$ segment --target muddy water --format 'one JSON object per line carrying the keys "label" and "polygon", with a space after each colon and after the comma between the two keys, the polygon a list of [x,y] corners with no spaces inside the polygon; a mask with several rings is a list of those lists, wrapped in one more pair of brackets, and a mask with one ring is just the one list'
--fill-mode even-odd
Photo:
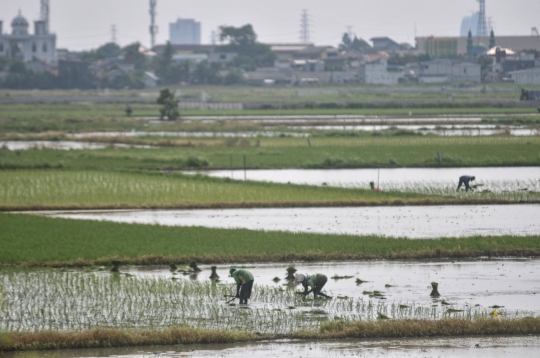
{"label": "muddy water", "polygon": [[[503,306],[502,310],[510,312],[525,311],[540,313],[540,260],[496,260],[484,261],[477,260],[473,261],[409,262],[391,261],[355,262],[295,263],[298,273],[308,274],[323,273],[329,278],[324,291],[335,297],[340,296],[370,299],[364,292],[377,290],[384,294],[387,303],[399,303],[429,306],[433,302],[429,295],[431,291],[430,283],[434,281],[439,283],[439,290],[442,300],[460,307],[473,307],[477,305],[486,308],[496,305]],[[222,282],[235,283],[228,273],[231,267],[247,267],[254,276],[256,285],[270,285],[281,286],[287,283],[285,279],[287,264],[272,264],[219,265],[217,271]],[[125,271],[137,276],[173,277],[167,267],[132,267]],[[198,265],[203,271],[195,276],[176,276],[188,279],[207,280],[210,275],[210,267],[206,265]],[[331,279],[336,276],[353,276],[347,279]],[[367,282],[356,284],[356,278]],[[282,278],[278,283],[273,281],[275,277]]]}
{"label": "muddy water", "polygon": [[[271,182],[301,184],[318,185],[326,184],[332,186],[369,188],[369,181],[378,182],[381,189],[392,188],[398,185],[407,185],[412,187],[425,186],[456,186],[460,175],[474,175],[477,183],[491,183],[490,187],[486,186],[486,189],[494,190],[497,185],[503,187],[502,182],[519,182],[530,186],[530,182],[540,185],[540,167],[511,167],[499,168],[473,167],[471,168],[408,168],[386,169],[327,169],[323,170],[307,169],[259,170],[246,170],[246,176],[248,180],[265,181]],[[190,174],[197,173],[213,176],[237,179],[244,179],[244,170],[218,170],[211,171],[185,172]]]}
{"label": "muddy water", "polygon": [[311,208],[292,208],[204,210],[140,210],[47,212],[36,212],[34,214],[75,219],[87,219],[131,223],[152,224],[172,226],[196,226],[220,228],[241,228],[262,230],[346,234],[417,238],[464,237],[478,235],[540,235],[540,205],[532,205],[450,206],[373,207]]}
{"label": "muddy water", "polygon": [[72,141],[0,141],[0,148],[6,148],[10,150],[18,150],[41,149],[70,150],[95,149],[101,149],[109,147],[128,148],[132,147],[139,148],[151,148],[151,146],[116,144]]}
{"label": "muddy water", "polygon": [[285,340],[270,342],[259,342],[253,343],[175,346],[140,347],[93,349],[89,349],[37,352],[0,353],[0,357],[11,358],[22,358],[47,357],[53,358],[84,357],[124,357],[128,358],[157,357],[253,357],[257,358],[276,357],[286,357],[295,358],[306,357],[313,358],[356,357],[373,358],[377,357],[404,358],[446,357],[451,358],[511,358],[525,356],[532,358],[537,357],[540,350],[540,336],[527,336],[525,337],[473,337],[418,339],[376,339],[317,341],[297,341]]}

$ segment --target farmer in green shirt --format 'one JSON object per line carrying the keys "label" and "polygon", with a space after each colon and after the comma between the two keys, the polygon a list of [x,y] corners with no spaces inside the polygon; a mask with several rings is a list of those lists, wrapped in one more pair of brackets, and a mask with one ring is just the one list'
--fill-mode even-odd
{"label": "farmer in green shirt", "polygon": [[[302,284],[304,288],[304,292],[297,292],[297,294],[301,294],[305,296],[312,292],[313,292],[315,299],[319,295],[327,298],[331,298],[331,297],[321,292],[322,288],[323,288],[327,281],[327,276],[320,274],[311,275],[296,274],[294,282],[295,286],[296,285]],[[308,287],[310,288],[308,291]]]}
{"label": "farmer in green shirt", "polygon": [[247,304],[249,298],[250,298],[252,290],[254,279],[252,274],[248,271],[243,269],[237,270],[233,268],[230,270],[230,274],[234,279],[237,285],[236,298],[240,298],[240,304]]}

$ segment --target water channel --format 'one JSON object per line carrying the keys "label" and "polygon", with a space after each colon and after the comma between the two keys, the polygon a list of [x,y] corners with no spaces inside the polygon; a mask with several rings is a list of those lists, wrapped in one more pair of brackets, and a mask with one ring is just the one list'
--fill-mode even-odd
{"label": "water channel", "polygon": [[178,210],[126,210],[104,211],[66,211],[32,212],[34,214],[74,219],[100,220],[117,222],[177,226],[195,226],[219,228],[242,228],[256,230],[304,232],[334,234],[373,235],[412,238],[468,237],[479,235],[540,235],[540,205],[530,204],[528,205],[499,205],[479,206],[481,205],[377,207],[285,208]]}

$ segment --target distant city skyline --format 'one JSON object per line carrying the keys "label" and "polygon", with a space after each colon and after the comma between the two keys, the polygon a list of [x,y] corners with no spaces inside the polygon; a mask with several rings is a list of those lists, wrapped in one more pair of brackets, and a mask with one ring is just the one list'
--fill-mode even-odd
{"label": "distant city skyline", "polygon": [[[211,43],[211,31],[217,31],[219,25],[240,26],[248,23],[252,24],[261,42],[273,43],[282,42],[299,42],[301,10],[307,9],[310,17],[310,39],[318,45],[337,45],[348,28],[359,37],[368,40],[376,36],[387,36],[399,42],[407,42],[414,45],[414,36],[459,36],[462,19],[478,11],[478,3],[474,0],[437,1],[429,0],[382,0],[378,1],[338,0],[331,2],[322,0],[268,1],[236,0],[157,0],[158,44],[167,42],[169,35],[169,24],[175,22],[177,18],[193,18],[202,23],[201,43]],[[116,25],[116,38],[121,46],[138,41],[146,46],[150,46],[148,0],[51,0],[51,31],[57,34],[57,47],[78,50],[95,48],[111,40],[111,26]],[[488,18],[492,18],[496,35],[530,35],[532,26],[540,28],[540,0],[517,0],[512,2],[497,0],[486,0],[486,11]],[[20,9],[31,25],[39,16],[39,0],[2,0],[0,4],[0,19],[3,23],[3,33],[10,32],[12,20]]]}

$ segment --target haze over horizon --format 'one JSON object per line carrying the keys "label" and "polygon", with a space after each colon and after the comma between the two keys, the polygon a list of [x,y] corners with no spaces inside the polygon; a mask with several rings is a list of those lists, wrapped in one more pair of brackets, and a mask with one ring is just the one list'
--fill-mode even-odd
{"label": "haze over horizon", "polygon": [[[301,10],[308,9],[310,16],[311,42],[320,45],[337,45],[349,26],[358,37],[368,40],[375,36],[387,36],[399,42],[407,42],[414,45],[414,36],[459,36],[462,18],[478,11],[478,2],[473,0],[438,1],[428,0],[412,0],[405,2],[397,0],[364,1],[344,0],[330,1],[316,0],[297,0],[293,2],[282,0],[267,2],[248,0],[157,0],[158,44],[167,42],[169,35],[169,24],[179,18],[193,18],[202,23],[202,43],[210,43],[211,30],[217,31],[220,25],[240,26],[248,23],[252,24],[261,42],[271,43],[282,42],[299,42]],[[147,46],[150,42],[149,27],[150,21],[148,0],[51,0],[51,30],[57,34],[57,48],[67,48],[71,50],[83,50],[95,48],[111,40],[111,26],[115,24],[117,31],[117,43],[123,46],[138,41]],[[540,0],[518,0],[513,2],[486,0],[487,17],[492,18],[496,35],[530,35],[532,26],[540,28]],[[3,32],[11,32],[11,21],[20,10],[30,23],[33,33],[33,21],[39,18],[40,0],[1,0],[0,5],[0,19],[3,23]]]}

